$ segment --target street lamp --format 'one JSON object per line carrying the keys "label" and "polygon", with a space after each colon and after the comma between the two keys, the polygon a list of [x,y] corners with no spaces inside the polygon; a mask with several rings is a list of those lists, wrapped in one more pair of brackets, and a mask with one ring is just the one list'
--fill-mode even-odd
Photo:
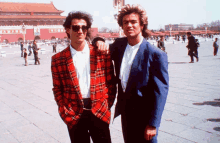
{"label": "street lamp", "polygon": [[170,36],[171,38],[171,32],[172,28],[171,24],[169,24]]}
{"label": "street lamp", "polygon": [[[116,9],[117,11],[115,15],[114,13],[114,17],[116,20],[117,21],[118,14],[122,6],[121,1],[122,0],[116,0],[116,2],[114,2],[114,4],[117,3],[117,5],[113,5]],[[119,37],[121,37],[121,29],[119,25]]]}
{"label": "street lamp", "polygon": [[25,43],[25,32],[26,28],[24,24],[24,22],[22,26],[22,32],[24,41]]}
{"label": "street lamp", "polygon": [[207,26],[205,27],[206,33],[207,36]]}

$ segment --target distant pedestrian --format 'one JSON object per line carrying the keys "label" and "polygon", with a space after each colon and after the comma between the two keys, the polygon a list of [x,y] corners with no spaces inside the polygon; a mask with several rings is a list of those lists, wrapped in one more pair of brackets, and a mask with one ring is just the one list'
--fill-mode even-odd
{"label": "distant pedestrian", "polygon": [[185,36],[184,34],[182,38],[184,43],[185,43],[185,38],[186,40]]}
{"label": "distant pedestrian", "polygon": [[32,52],[31,48],[32,49],[31,43],[29,43],[28,49],[29,53],[28,56],[31,56]]}
{"label": "distant pedestrian", "polygon": [[194,36],[192,36],[191,32],[187,32],[188,41],[188,45],[186,46],[188,49],[188,55],[189,55],[191,59],[190,63],[194,63],[194,58],[192,57],[196,57],[198,63],[198,56],[196,52],[197,50],[196,42]]}
{"label": "distant pedestrian", "polygon": [[56,53],[56,51],[57,43],[54,43],[53,46],[53,52]]}
{"label": "distant pedestrian", "polygon": [[38,65],[36,64],[40,65],[39,57],[38,56],[38,52],[40,48],[37,47],[36,41],[34,41],[33,44],[33,48],[35,60],[35,65]]}
{"label": "distant pedestrian", "polygon": [[165,50],[164,37],[165,36],[161,36],[159,41],[158,42],[158,49],[159,47],[162,51],[167,52]]}
{"label": "distant pedestrian", "polygon": [[215,38],[215,41],[213,42],[214,54],[213,52],[214,56],[217,56],[217,54],[219,46],[217,42],[218,40],[218,38]]}
{"label": "distant pedestrian", "polygon": [[24,56],[25,62],[25,66],[28,66],[27,55],[27,51],[25,47],[24,49]]}
{"label": "distant pedestrian", "polygon": [[24,48],[23,50],[24,46],[23,48],[24,45],[22,41],[20,44],[21,48],[21,57],[23,57],[23,52]]}

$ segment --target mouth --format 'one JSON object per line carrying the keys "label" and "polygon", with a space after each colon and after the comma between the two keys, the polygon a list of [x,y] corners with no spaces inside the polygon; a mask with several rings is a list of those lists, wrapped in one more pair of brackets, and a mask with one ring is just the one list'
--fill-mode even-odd
{"label": "mouth", "polygon": [[130,29],[125,31],[129,32],[127,33],[130,33],[134,31]]}

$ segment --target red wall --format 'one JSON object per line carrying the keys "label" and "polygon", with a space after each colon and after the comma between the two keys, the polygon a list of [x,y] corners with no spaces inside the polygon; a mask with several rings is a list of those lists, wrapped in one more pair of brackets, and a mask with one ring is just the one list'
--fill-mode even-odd
{"label": "red wall", "polygon": [[0,34],[1,38],[0,42],[4,42],[2,41],[6,39],[10,42],[14,42],[19,40],[17,39],[21,37],[22,39],[23,37],[23,35],[21,34]]}
{"label": "red wall", "polygon": [[[51,37],[59,38],[64,39],[62,38],[67,37],[66,33],[62,32],[64,33],[49,33],[49,29],[41,29],[40,32],[40,39],[51,39]],[[14,42],[18,41],[19,38],[23,38],[23,34],[0,34],[1,38],[0,36],[0,42],[4,42],[2,41],[6,39],[10,42]],[[25,40],[34,40],[35,37],[34,33],[34,29],[26,29]]]}
{"label": "red wall", "polygon": [[52,39],[50,38],[54,36],[55,38],[59,38],[64,39],[62,38],[67,37],[66,33],[49,33],[49,29],[41,29],[40,32],[40,38],[43,39]]}

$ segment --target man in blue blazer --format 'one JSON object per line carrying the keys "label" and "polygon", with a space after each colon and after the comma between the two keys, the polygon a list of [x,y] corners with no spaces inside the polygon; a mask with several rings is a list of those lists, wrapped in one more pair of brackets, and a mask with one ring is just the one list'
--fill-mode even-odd
{"label": "man in blue blazer", "polygon": [[[115,117],[121,114],[122,127],[123,135],[125,143],[157,143],[157,139],[158,129],[160,125],[162,115],[166,101],[169,86],[168,65],[167,57],[166,53],[152,45],[144,39],[148,36],[147,26],[148,22],[145,10],[139,5],[130,5],[128,4],[120,10],[118,17],[118,23],[122,28],[126,37],[116,39],[114,43],[110,45],[110,52],[115,65],[116,79],[118,86],[118,93],[117,102],[115,110]],[[96,37],[92,43],[99,47],[99,48],[103,46],[103,39]]]}

